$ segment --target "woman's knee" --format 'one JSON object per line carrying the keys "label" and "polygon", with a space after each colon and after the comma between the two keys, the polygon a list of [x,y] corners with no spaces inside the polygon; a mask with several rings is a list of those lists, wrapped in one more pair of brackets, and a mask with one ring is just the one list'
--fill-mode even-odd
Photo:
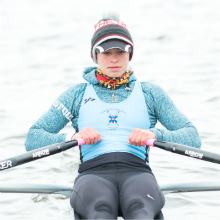
{"label": "woman's knee", "polygon": [[154,177],[152,178],[150,173],[150,176],[146,175],[141,175],[134,177],[130,178],[125,182],[124,183],[121,189],[121,201],[124,217],[132,219],[134,218],[139,219],[143,218],[141,219],[147,218],[152,219],[161,209],[164,205],[164,197]]}
{"label": "woman's knee", "polygon": [[117,189],[110,182],[105,179],[91,175],[86,176],[82,176],[82,178],[78,179],[74,186],[74,189],[70,199],[70,203],[73,209],[77,211],[81,215],[85,218],[90,218],[97,219],[101,218],[106,219],[106,218],[110,219],[117,215],[118,204],[118,200]]}

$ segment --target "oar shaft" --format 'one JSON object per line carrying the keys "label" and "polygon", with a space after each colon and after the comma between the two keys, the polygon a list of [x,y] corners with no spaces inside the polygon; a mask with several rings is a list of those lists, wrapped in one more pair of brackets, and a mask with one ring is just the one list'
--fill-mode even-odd
{"label": "oar shaft", "polygon": [[220,155],[210,152],[202,150],[184,145],[174,143],[158,141],[154,139],[149,139],[148,141],[147,139],[146,145],[157,147],[164,150],[174,153],[186,156],[191,157],[198,159],[207,161],[220,164]]}
{"label": "oar shaft", "polygon": [[[64,142],[51,145],[31,151],[21,155],[15,156],[16,157],[5,159],[7,160],[0,161],[0,171],[14,167],[32,161],[40,159],[44,157],[45,157],[56,154],[71,148],[75,146],[77,146],[85,144],[85,140],[81,138],[76,138],[76,139],[68,142]],[[188,146],[174,143],[158,141],[154,139],[149,139],[146,141],[146,145],[153,146],[182,155],[211,162],[220,164],[220,155]]]}
{"label": "oar shaft", "polygon": [[82,139],[81,138],[67,142],[64,142],[51,145],[41,148],[22,154],[11,158],[5,159],[7,160],[0,161],[0,171],[14,167],[22,164],[27,163],[31,161],[37,160],[42,158],[45,157],[56,154],[69,149],[75,146],[80,145],[85,143],[86,142]]}

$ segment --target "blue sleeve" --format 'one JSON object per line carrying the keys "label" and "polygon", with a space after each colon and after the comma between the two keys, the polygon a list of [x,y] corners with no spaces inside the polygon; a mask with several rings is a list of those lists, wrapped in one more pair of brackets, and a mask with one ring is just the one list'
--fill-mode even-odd
{"label": "blue sleeve", "polygon": [[57,100],[53,103],[50,109],[36,121],[33,126],[29,130],[25,142],[25,146],[27,151],[29,151],[46,146],[57,143],[64,142],[67,134],[64,133],[58,134],[61,129],[69,122],[72,121],[74,126],[74,123],[78,117],[78,113],[81,105],[81,103],[85,90],[87,83],[78,84],[70,88],[65,92],[59,96]]}
{"label": "blue sleeve", "polygon": [[146,102],[149,111],[166,129],[155,128],[155,127],[149,129],[154,132],[157,140],[160,141],[164,141],[182,144],[198,148],[202,147],[201,146],[201,140],[198,133],[197,129],[195,127],[184,114],[179,111],[171,99],[163,89],[156,85],[151,83],[142,83],[142,87]]}

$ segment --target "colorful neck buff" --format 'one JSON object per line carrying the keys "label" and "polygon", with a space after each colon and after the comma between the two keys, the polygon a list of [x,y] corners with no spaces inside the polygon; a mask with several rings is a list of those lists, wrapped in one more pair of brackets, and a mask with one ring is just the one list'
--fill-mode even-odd
{"label": "colorful neck buff", "polygon": [[127,84],[130,76],[133,72],[132,70],[129,70],[125,72],[122,76],[118,77],[110,77],[105,74],[99,69],[97,69],[96,72],[96,77],[100,84],[107,88],[111,90],[114,90],[120,88],[123,84]]}

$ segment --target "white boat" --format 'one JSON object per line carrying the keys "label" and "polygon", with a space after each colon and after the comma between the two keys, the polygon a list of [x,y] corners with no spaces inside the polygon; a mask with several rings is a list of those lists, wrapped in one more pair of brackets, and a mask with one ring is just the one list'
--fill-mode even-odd
{"label": "white boat", "polygon": [[[55,183],[47,183],[43,184],[35,183],[16,183],[4,182],[0,182],[0,193],[30,193],[57,194],[61,194],[69,198],[73,190],[73,184],[69,183],[59,183],[61,184]],[[220,191],[220,181],[216,182],[217,181],[207,181],[203,182],[181,182],[173,184],[161,184],[160,187],[164,195],[168,194],[169,193],[179,193],[209,191]],[[154,219],[164,219],[161,211],[158,216]],[[75,219],[80,219],[76,212],[75,214]]]}
{"label": "white boat", "polygon": [[[0,182],[0,193],[35,193],[56,194],[61,194],[66,196],[69,197],[73,190],[73,184],[69,183],[47,183],[43,184],[35,183],[20,183]],[[164,195],[168,194],[169,193],[183,193],[187,192],[214,191],[220,191],[220,181],[204,181],[202,182],[180,182],[173,184],[160,184],[160,187]]]}

